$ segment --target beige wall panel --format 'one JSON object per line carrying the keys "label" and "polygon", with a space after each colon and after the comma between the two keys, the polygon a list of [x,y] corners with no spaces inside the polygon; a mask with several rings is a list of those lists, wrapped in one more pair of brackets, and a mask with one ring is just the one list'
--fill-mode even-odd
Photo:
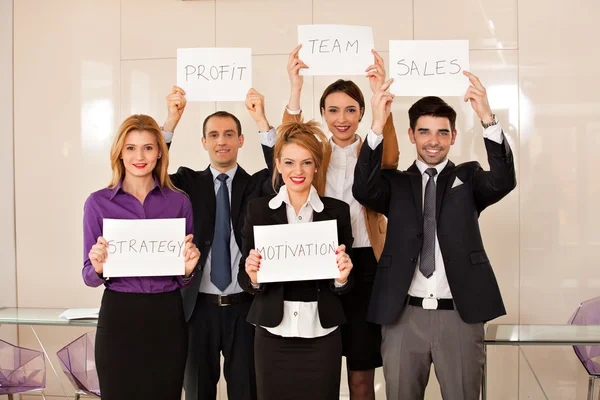
{"label": "beige wall panel", "polygon": [[312,24],[312,0],[216,0],[216,47],[251,47],[254,55],[275,54],[288,54],[297,46],[297,25]]}
{"label": "beige wall panel", "polygon": [[375,41],[375,49],[379,51],[388,51],[388,40],[408,40],[413,38],[413,0],[405,0],[390,1],[384,0],[374,0],[367,3],[362,0],[349,0],[341,2],[336,0],[315,0],[313,6],[313,16],[315,24],[337,24],[367,26],[372,27]]}
{"label": "beige wall panel", "polygon": [[18,280],[19,306],[72,307],[98,306],[101,290],[88,289],[81,279],[82,257],[82,226],[83,204],[89,193],[107,185],[110,174],[108,153],[117,122],[119,98],[119,31],[113,28],[119,19],[119,0],[112,0],[99,3],[94,1],[64,0],[49,2],[41,0],[27,0],[15,2],[15,150]]}
{"label": "beige wall panel", "polygon": [[[16,283],[15,236],[14,178],[13,131],[13,0],[0,0],[0,121],[4,121],[4,127],[0,134],[0,140],[4,145],[0,147],[0,180],[3,184],[4,195],[0,199],[0,248],[0,307],[16,306],[17,302]],[[15,326],[0,326],[0,338],[15,343],[17,338]]]}
{"label": "beige wall panel", "polygon": [[167,0],[122,0],[121,5],[121,60],[139,59],[176,58],[176,48],[199,47],[213,47],[215,43],[215,0],[191,1]]}
{"label": "beige wall panel", "polygon": [[469,39],[471,50],[478,49],[517,49],[517,27],[518,5],[517,0],[461,0],[452,2],[441,0],[422,0],[414,2],[414,38],[419,40],[460,39]]}

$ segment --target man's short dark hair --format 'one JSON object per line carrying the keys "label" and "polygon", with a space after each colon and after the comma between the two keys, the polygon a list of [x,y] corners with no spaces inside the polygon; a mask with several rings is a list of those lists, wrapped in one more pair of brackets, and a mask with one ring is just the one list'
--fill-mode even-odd
{"label": "man's short dark hair", "polygon": [[218,111],[206,117],[206,118],[203,123],[203,137],[206,138],[206,127],[209,120],[214,117],[229,118],[233,119],[236,125],[239,137],[242,133],[242,131],[241,124],[238,118],[234,115],[226,111]]}
{"label": "man's short dark hair", "polygon": [[455,128],[456,116],[455,110],[439,97],[429,96],[420,99],[412,105],[408,112],[409,117],[410,127],[413,131],[415,130],[417,121],[421,116],[429,116],[445,118],[449,120],[452,132]]}

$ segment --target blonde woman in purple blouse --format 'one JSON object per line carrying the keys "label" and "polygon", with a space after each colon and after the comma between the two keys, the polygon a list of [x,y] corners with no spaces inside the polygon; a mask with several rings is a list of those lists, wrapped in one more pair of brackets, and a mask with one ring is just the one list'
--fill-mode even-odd
{"label": "blonde woman in purple blouse", "polygon": [[[187,336],[180,288],[187,284],[194,272],[200,253],[192,241],[193,223],[192,207],[188,197],[173,186],[168,175],[168,149],[156,120],[146,115],[132,115],[123,122],[113,143],[110,155],[113,175],[109,186],[91,194],[86,201],[84,209],[84,264],[82,273],[85,284],[92,287],[105,286],[97,328],[95,354],[102,400],[137,399],[180,400],[187,352]],[[103,278],[103,266],[108,256],[108,243],[102,236],[104,218],[123,219],[147,219],[186,218],[185,257],[185,276]]]}

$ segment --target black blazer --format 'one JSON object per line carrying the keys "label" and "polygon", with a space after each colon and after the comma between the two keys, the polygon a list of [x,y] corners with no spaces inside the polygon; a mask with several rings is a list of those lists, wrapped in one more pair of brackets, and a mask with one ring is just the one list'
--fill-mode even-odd
{"label": "black blazer", "polygon": [[[238,276],[238,281],[241,287],[248,292],[255,294],[255,298],[250,309],[247,321],[258,326],[275,327],[279,325],[283,319],[284,297],[284,282],[262,284],[260,289],[256,290],[252,287],[249,277],[245,270],[245,260],[251,250],[255,248],[253,227],[259,225],[288,224],[285,203],[275,210],[270,209],[268,203],[275,196],[269,196],[253,200],[249,204],[242,234],[243,250]],[[343,308],[339,295],[346,293],[351,289],[353,281],[353,275],[351,271],[348,282],[343,288],[335,288],[333,279],[313,281],[318,285],[318,308],[320,321],[323,328],[328,328],[340,325],[346,322]],[[346,203],[332,198],[320,197],[324,205],[323,211],[319,213],[313,212],[313,221],[337,220],[338,240],[339,244],[345,244],[347,253],[351,253],[353,240],[349,207]]]}
{"label": "black blazer", "polygon": [[[484,171],[478,162],[468,162],[458,165],[449,162],[438,176],[436,198],[437,234],[449,285],[458,311],[463,321],[470,323],[488,321],[506,313],[497,282],[484,248],[477,218],[483,210],[506,196],[516,185],[516,180],[513,156],[507,140],[503,136],[503,145],[484,139],[491,171]],[[382,147],[381,143],[374,151],[367,145],[362,147],[355,170],[353,195],[361,204],[385,215],[388,219],[387,236],[382,256],[379,262],[368,312],[368,320],[383,325],[392,324],[401,313],[407,293],[412,281],[423,240],[422,197],[422,176],[415,163],[406,171],[390,170],[380,171]],[[452,188],[457,178],[464,183]]]}
{"label": "black blazer", "polygon": [[[209,167],[202,171],[195,171],[185,167],[180,167],[175,174],[170,175],[173,184],[188,195],[192,204],[194,219],[194,242],[202,254],[197,265],[195,274],[190,285],[182,290],[186,320],[190,319],[196,303],[202,272],[212,245],[216,213],[216,198],[213,177]],[[271,176],[267,168],[252,175],[248,174],[239,164],[232,182],[231,205],[231,218],[236,242],[241,251],[242,247],[242,228],[247,205],[250,200],[273,193],[271,185]],[[273,149],[268,147],[264,146],[265,161],[268,165],[273,163]]]}

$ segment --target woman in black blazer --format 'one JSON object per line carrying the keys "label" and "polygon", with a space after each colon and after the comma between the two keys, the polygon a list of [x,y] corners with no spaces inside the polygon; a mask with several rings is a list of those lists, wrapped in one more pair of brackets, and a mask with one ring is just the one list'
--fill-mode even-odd
{"label": "woman in black blazer", "polygon": [[[320,196],[315,189],[325,173],[320,167],[323,161],[325,137],[314,121],[306,123],[293,122],[280,126],[274,152],[277,170],[274,175],[274,185],[281,177],[284,184],[277,195],[256,199],[249,203],[242,235],[243,253],[238,278],[241,287],[256,295],[247,318],[249,322],[256,325],[255,348],[255,359],[258,399],[263,400],[338,400],[339,396],[342,350],[341,335],[338,327],[346,321],[339,296],[350,290],[352,262],[345,250],[351,248],[353,243],[349,206],[342,201]],[[332,279],[258,284],[257,273],[260,267],[260,254],[255,250],[253,226],[336,220],[339,246],[336,252],[340,278]]]}

